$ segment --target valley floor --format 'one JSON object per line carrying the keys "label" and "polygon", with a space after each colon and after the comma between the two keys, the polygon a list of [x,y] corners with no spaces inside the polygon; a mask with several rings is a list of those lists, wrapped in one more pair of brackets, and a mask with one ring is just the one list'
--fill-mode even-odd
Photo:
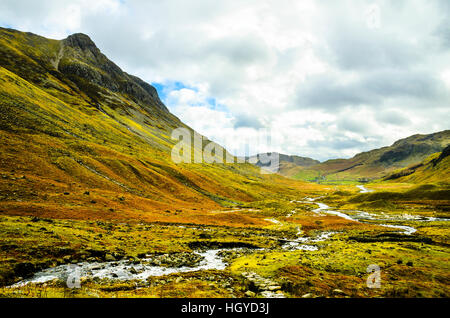
{"label": "valley floor", "polygon": [[[376,183],[357,188],[353,185],[329,186],[302,196],[295,200],[267,200],[211,212],[210,216],[223,215],[258,220],[248,226],[137,221],[120,223],[107,221],[56,219],[22,215],[13,215],[4,211],[0,217],[0,274],[2,281],[0,297],[305,297],[450,297],[450,278],[449,211],[448,188],[433,186],[418,188],[408,184]],[[379,289],[367,283],[369,276],[374,274],[370,269],[380,267]]]}

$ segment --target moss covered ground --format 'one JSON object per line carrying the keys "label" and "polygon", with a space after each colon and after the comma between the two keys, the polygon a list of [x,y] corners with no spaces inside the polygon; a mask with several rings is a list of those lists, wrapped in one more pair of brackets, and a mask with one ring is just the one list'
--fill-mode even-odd
{"label": "moss covered ground", "polygon": [[[150,222],[141,221],[121,222],[39,218],[24,216],[2,216],[0,224],[1,242],[1,272],[3,284],[0,294],[4,297],[249,297],[262,297],[262,287],[245,277],[249,272],[271,281],[277,291],[287,297],[450,297],[448,221],[423,222],[411,219],[401,224],[415,227],[417,232],[409,236],[399,234],[396,230],[383,227],[378,224],[390,221],[362,223],[344,219],[337,216],[312,212],[316,206],[301,199],[316,196],[321,193],[315,189],[297,200],[262,200],[229,209],[225,207],[212,211],[210,215],[238,215],[263,222],[257,226],[251,225],[232,226]],[[71,289],[58,280],[12,288],[5,287],[42,268],[86,261],[103,261],[106,254],[112,255],[119,259],[139,259],[139,254],[192,252],[201,246],[211,248],[223,246],[250,246],[248,253],[236,253],[227,258],[228,266],[223,270],[209,270],[152,277],[144,281],[120,281],[83,279],[79,289]],[[319,200],[348,213],[366,203],[364,211],[376,214],[383,213],[393,217],[407,214],[434,217],[450,217],[448,210],[438,208],[449,203],[434,192],[446,190],[438,186],[417,186],[387,184],[384,190],[382,183],[367,186],[378,191],[361,195],[355,187],[346,185],[322,189],[326,196]],[[316,237],[324,232],[334,232],[330,238],[314,243],[318,250],[288,250],[280,248],[280,240],[295,239],[299,229],[304,237]],[[377,264],[381,270],[381,288],[367,288],[367,266]],[[386,201],[381,207],[369,205],[380,200]],[[411,202],[411,192],[420,196]],[[266,222],[272,218],[278,223]]]}

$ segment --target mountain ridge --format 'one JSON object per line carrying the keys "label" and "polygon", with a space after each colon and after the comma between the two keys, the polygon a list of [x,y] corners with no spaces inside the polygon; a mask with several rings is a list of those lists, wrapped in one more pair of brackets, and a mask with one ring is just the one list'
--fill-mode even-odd
{"label": "mountain ridge", "polygon": [[296,155],[288,155],[275,152],[269,152],[267,153],[261,153],[253,156],[245,157],[245,160],[259,167],[267,168],[268,164],[261,162],[260,157],[262,155],[268,155],[270,158],[274,155],[278,157],[279,162],[279,166],[274,168],[274,172],[280,172],[280,174],[285,176],[289,176],[289,171],[298,167],[309,167],[320,163],[320,161],[308,157],[304,157]]}
{"label": "mountain ridge", "polygon": [[309,181],[317,181],[326,180],[331,181],[344,180],[355,181],[360,180],[379,179],[384,177],[396,169],[404,168],[410,165],[417,164],[424,160],[429,156],[435,153],[441,152],[450,142],[450,130],[441,131],[429,134],[416,134],[396,141],[391,145],[359,153],[348,159],[331,159],[311,166],[305,167],[298,166],[293,169],[291,168],[285,169],[282,164],[280,167],[280,174],[302,180]]}
{"label": "mountain ridge", "polygon": [[[184,128],[193,134],[194,130],[183,123],[162,104],[154,87],[125,72],[104,56],[88,36],[78,34],[63,40],[52,40],[34,34],[0,28],[0,150],[0,198],[3,213],[18,215],[35,215],[54,218],[103,219],[118,221],[143,220],[149,221],[212,224],[222,224],[237,226],[268,223],[258,216],[217,214],[212,215],[211,211],[277,195],[295,195],[305,184],[274,175],[261,175],[260,169],[250,164],[175,164],[171,159],[171,149],[178,142],[170,137],[174,128]],[[193,152],[201,151],[210,141],[205,137],[200,149],[194,144]]]}

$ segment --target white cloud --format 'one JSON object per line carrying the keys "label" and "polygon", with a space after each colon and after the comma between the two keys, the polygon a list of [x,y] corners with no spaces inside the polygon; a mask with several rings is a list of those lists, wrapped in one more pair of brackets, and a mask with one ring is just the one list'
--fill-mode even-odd
{"label": "white cloud", "polygon": [[450,89],[450,69],[448,69],[444,70],[441,74],[441,77],[448,89]]}
{"label": "white cloud", "polygon": [[[429,133],[448,128],[450,87],[448,38],[448,5],[443,1],[438,2],[417,0],[403,1],[373,0],[352,1],[240,0],[215,1],[201,0],[170,0],[160,1],[128,0],[75,1],[45,0],[34,2],[19,0],[3,0],[0,4],[0,23],[53,38],[63,38],[74,32],[87,32],[107,56],[128,72],[139,76],[147,81],[166,84],[166,105],[182,120],[203,134],[241,152],[243,140],[256,138],[261,125],[271,129],[279,142],[271,150],[323,159],[338,156],[350,156],[358,152],[391,143],[397,139],[416,133]],[[170,84],[182,82],[185,88]]]}

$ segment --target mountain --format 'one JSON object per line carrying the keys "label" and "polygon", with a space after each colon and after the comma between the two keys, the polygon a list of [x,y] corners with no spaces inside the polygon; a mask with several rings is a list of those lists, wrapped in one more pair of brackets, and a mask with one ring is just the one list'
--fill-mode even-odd
{"label": "mountain", "polygon": [[[106,57],[86,34],[73,34],[62,41],[0,27],[0,213],[60,218],[127,220],[140,219],[153,221],[236,224],[266,223],[246,216],[218,215],[211,219],[209,211],[229,205],[235,205],[271,196],[275,193],[298,191],[302,184],[274,175],[261,175],[260,169],[250,164],[175,164],[171,159],[171,150],[178,141],[171,138],[172,129],[181,127],[193,134],[193,130],[173,115],[159,99],[156,89],[142,80],[125,72]],[[211,142],[205,137],[200,145],[195,145],[194,154]]]}
{"label": "mountain", "polygon": [[[279,160],[279,166],[277,170],[281,175],[288,176],[292,175],[291,171],[301,167],[301,168],[308,167],[316,165],[320,163],[320,161],[312,159],[307,157],[303,157],[294,155],[290,155],[282,154],[274,152],[275,153],[269,153],[263,154],[269,156],[278,156]],[[266,167],[269,165],[263,162],[259,159],[262,154],[259,154],[245,158],[245,159],[259,167]]]}
{"label": "mountain", "polygon": [[450,144],[442,152],[431,155],[422,162],[400,170],[393,173],[384,178],[385,181],[389,181],[411,183],[439,183],[445,182],[450,183]]}
{"label": "mountain", "polygon": [[441,152],[444,148],[450,144],[450,129],[445,131],[424,135],[417,134],[404,139],[399,140],[390,146],[357,154],[352,159],[335,159],[326,161],[316,165],[305,168],[300,167],[292,170],[287,175],[294,178],[311,181],[315,180],[342,181],[348,180],[350,181],[382,178],[394,171],[411,165],[418,164],[434,153]]}

